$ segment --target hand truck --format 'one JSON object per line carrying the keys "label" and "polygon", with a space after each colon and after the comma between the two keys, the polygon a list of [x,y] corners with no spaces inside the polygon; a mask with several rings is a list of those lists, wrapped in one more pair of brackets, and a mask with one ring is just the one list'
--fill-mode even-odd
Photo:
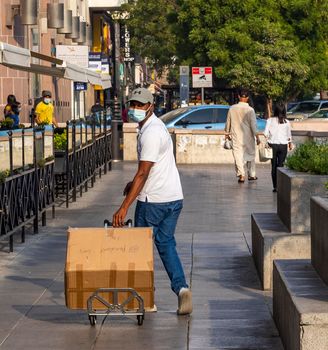
{"label": "hand truck", "polygon": [[[142,297],[137,293],[135,289],[131,288],[99,288],[88,298],[87,303],[87,311],[89,319],[90,325],[95,326],[97,322],[97,316],[108,316],[112,317],[119,316],[137,316],[137,322],[140,327],[143,323],[145,316],[144,302]],[[126,306],[135,299],[136,299],[138,303],[138,308],[136,311],[132,311],[126,310]],[[107,308],[107,310],[96,310],[93,306],[93,301],[97,301]],[[110,293],[112,296],[113,303],[110,303],[106,300],[100,295],[102,293]],[[124,301],[120,303],[118,302],[120,293],[128,293],[128,297]],[[110,221],[104,219],[104,227],[106,228],[113,225]],[[132,225],[132,221],[130,218],[124,225],[131,227]]]}

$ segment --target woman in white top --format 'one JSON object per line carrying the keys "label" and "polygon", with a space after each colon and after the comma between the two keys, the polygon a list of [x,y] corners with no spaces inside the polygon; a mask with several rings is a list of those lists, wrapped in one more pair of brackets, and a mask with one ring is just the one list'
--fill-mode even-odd
{"label": "woman in white top", "polygon": [[284,105],[278,103],[274,110],[273,117],[268,119],[266,125],[265,129],[264,134],[267,139],[268,143],[273,151],[273,157],[271,161],[272,167],[272,172],[273,192],[276,192],[277,184],[277,168],[283,166],[287,155],[288,148],[291,149],[291,129],[289,121],[286,118],[286,109]]}

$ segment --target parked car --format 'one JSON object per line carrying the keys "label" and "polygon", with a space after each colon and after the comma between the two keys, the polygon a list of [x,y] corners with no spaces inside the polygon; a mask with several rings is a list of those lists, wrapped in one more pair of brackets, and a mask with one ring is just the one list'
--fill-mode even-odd
{"label": "parked car", "polygon": [[[219,130],[224,130],[228,112],[230,106],[222,105],[202,105],[198,106],[190,106],[173,110],[167,113],[160,117],[160,118],[168,128],[177,128],[196,129]],[[265,130],[266,120],[257,118],[257,127],[259,131]]]}
{"label": "parked car", "polygon": [[311,100],[307,101],[301,101],[299,102],[287,111],[287,118],[290,120],[301,120],[309,117],[316,112],[324,108],[328,108],[328,100]]}
{"label": "parked car", "polygon": [[328,121],[328,108],[324,108],[312,114],[307,118],[309,119],[322,119],[320,120],[324,119]]}

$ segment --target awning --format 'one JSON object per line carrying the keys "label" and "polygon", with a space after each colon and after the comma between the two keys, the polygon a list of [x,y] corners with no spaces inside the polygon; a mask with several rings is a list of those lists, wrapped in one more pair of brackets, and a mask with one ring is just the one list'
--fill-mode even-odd
{"label": "awning", "polygon": [[100,85],[101,85],[103,89],[107,89],[112,87],[111,76],[107,74],[103,74],[102,73],[101,78],[102,81]]}
{"label": "awning", "polygon": [[13,66],[20,67],[30,67],[31,63],[31,54],[29,50],[24,48],[22,48],[12,45],[1,42],[0,43],[0,63],[3,64],[9,64]]}
{"label": "awning", "polygon": [[86,69],[77,65],[71,64],[67,62],[64,62],[63,66],[60,68],[64,68],[64,78],[72,80],[78,82],[83,82],[87,83],[88,81],[86,73]]}
{"label": "awning", "polygon": [[[23,48],[1,42],[0,43],[0,63],[10,68],[37,74],[52,76],[59,78],[63,78],[78,82],[90,83],[94,85],[102,86],[103,89],[112,88],[111,77],[107,74],[102,75],[89,69],[63,61],[57,58],[45,55]],[[51,63],[51,66],[33,63],[32,58]]]}
{"label": "awning", "polygon": [[102,85],[102,82],[100,74],[89,69],[86,70],[86,71],[88,82],[94,85]]}

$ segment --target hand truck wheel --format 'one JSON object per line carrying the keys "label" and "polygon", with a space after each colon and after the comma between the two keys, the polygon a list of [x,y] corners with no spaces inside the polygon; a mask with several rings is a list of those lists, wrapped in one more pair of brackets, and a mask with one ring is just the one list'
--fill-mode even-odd
{"label": "hand truck wheel", "polygon": [[137,318],[139,327],[140,326],[142,325],[144,320],[144,316],[142,315],[138,315]]}
{"label": "hand truck wheel", "polygon": [[97,322],[97,316],[93,315],[89,315],[89,321],[91,326],[95,326]]}

